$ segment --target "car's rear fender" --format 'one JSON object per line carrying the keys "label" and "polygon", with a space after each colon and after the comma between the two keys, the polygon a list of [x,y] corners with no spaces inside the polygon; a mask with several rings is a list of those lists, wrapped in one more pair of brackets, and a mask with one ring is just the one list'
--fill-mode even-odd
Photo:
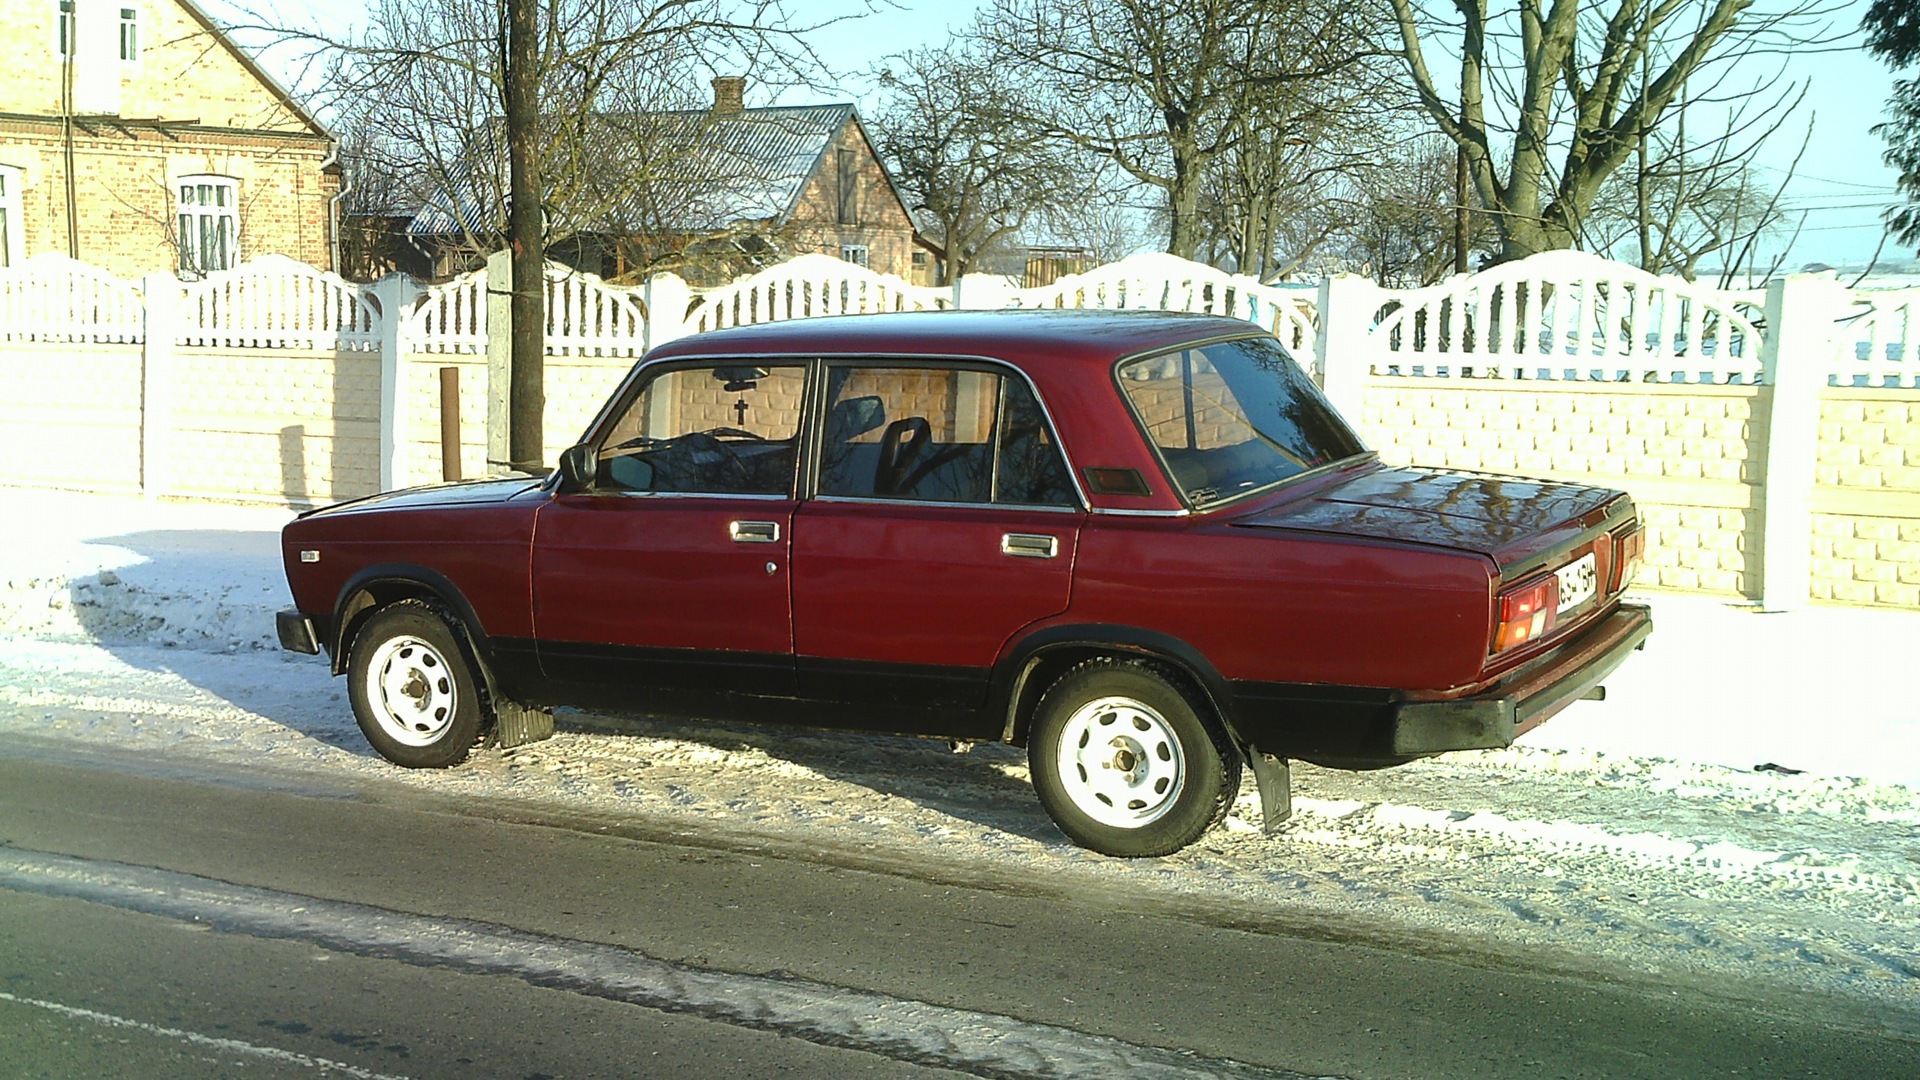
{"label": "car's rear fender", "polygon": [[1202,697],[1236,743],[1245,749],[1231,710],[1232,694],[1228,683],[1198,649],[1170,635],[1137,627],[1113,624],[1048,625],[1018,640],[994,667],[989,707],[1004,717],[1003,741],[1022,745],[1036,704],[1049,686],[1065,672],[1083,661],[1104,656],[1122,656],[1152,661],[1164,667]]}

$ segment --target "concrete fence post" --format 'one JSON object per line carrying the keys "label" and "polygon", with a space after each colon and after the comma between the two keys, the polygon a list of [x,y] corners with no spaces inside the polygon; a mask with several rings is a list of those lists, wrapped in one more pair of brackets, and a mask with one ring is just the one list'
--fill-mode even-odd
{"label": "concrete fence post", "polygon": [[961,310],[995,310],[1008,307],[1015,290],[1002,279],[990,274],[967,274],[955,281],[953,288],[952,307]]}
{"label": "concrete fence post", "polygon": [[380,310],[379,338],[380,360],[380,418],[379,487],[384,492],[406,485],[408,475],[403,459],[409,442],[406,363],[409,347],[405,331],[414,308],[427,293],[412,278],[402,273],[392,273],[374,283],[373,293]]}
{"label": "concrete fence post", "polygon": [[170,481],[168,466],[174,440],[172,430],[174,420],[170,390],[176,378],[175,352],[179,334],[181,283],[172,273],[158,272],[142,278],[142,296],[144,329],[141,376],[140,490],[146,498],[166,494]]}
{"label": "concrete fence post", "polygon": [[507,467],[511,460],[510,436],[512,291],[511,252],[504,249],[488,257],[485,271],[487,384],[487,455],[488,473]]}
{"label": "concrete fence post", "polygon": [[1356,429],[1361,427],[1366,389],[1370,374],[1367,343],[1380,290],[1368,279],[1357,275],[1341,274],[1324,278],[1319,289],[1316,351],[1321,367],[1323,392],[1341,415]]}
{"label": "concrete fence post", "polygon": [[644,306],[646,321],[643,330],[643,351],[649,351],[658,346],[685,336],[689,332],[687,314],[693,300],[692,288],[678,275],[663,272],[652,276],[643,284],[641,298]]}
{"label": "concrete fence post", "polygon": [[1811,592],[1812,529],[1811,498],[1816,472],[1820,401],[1835,354],[1836,320],[1846,312],[1847,291],[1829,276],[1799,274],[1772,281],[1767,290],[1765,309],[1766,334],[1761,351],[1763,378],[1768,387],[1759,530],[1762,606],[1770,611],[1805,607]]}

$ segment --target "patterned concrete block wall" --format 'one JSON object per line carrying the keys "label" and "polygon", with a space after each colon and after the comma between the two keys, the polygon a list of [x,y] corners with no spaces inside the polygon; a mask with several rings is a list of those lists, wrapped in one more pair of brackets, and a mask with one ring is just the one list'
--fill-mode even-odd
{"label": "patterned concrete block wall", "polygon": [[9,344],[0,351],[0,484],[121,492],[138,492],[141,483],[142,349],[137,345],[50,344]]}
{"label": "patterned concrete block wall", "polygon": [[457,354],[411,354],[405,360],[405,444],[399,452],[395,478],[396,486],[405,487],[438,482],[442,479],[440,368],[451,367],[457,370],[460,420],[460,477],[470,479],[486,475],[488,370],[485,356]]}
{"label": "patterned concrete block wall", "polygon": [[169,383],[172,404],[161,489],[163,494],[284,501],[296,505],[320,504],[372,493],[379,489],[380,365],[378,354],[357,352],[179,349]]}
{"label": "patterned concrete block wall", "polygon": [[1360,424],[1363,437],[1389,462],[1533,476],[1621,488],[1633,494],[1649,533],[1648,552],[1636,583],[1734,597],[1756,597],[1759,584],[1758,518],[1763,426],[1765,388],[1746,386],[1562,383],[1467,383],[1450,379],[1376,378],[1368,385]]}
{"label": "patterned concrete block wall", "polygon": [[[441,418],[439,368],[451,366],[459,370],[460,418],[463,478],[475,478],[487,474],[488,363],[485,355],[417,353],[405,357],[405,437],[396,470],[396,484],[404,486],[438,482],[442,479]],[[562,451],[574,443],[633,365],[633,357],[550,356],[546,357],[545,463],[556,463]]]}
{"label": "patterned concrete block wall", "polygon": [[1818,600],[1920,609],[1920,390],[1830,388],[1822,398],[1813,510],[1812,596]]}

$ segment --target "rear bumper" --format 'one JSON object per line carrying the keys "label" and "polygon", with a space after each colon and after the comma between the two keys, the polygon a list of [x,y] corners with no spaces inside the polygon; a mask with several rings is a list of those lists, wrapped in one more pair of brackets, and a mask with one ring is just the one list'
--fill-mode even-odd
{"label": "rear bumper", "polygon": [[1643,645],[1653,628],[1648,606],[1622,604],[1616,612],[1580,640],[1569,645],[1543,666],[1527,670],[1485,694],[1447,701],[1403,703],[1395,707],[1392,726],[1391,752],[1397,756],[1415,757],[1455,750],[1506,747],[1519,736],[1586,695]]}
{"label": "rear bumper", "polygon": [[1643,645],[1653,629],[1650,608],[1625,603],[1590,631],[1477,695],[1445,700],[1415,700],[1396,690],[1294,684],[1234,683],[1236,729],[1243,740],[1262,752],[1336,767],[1367,768],[1390,766],[1449,751],[1506,747],[1519,736],[1589,693]]}

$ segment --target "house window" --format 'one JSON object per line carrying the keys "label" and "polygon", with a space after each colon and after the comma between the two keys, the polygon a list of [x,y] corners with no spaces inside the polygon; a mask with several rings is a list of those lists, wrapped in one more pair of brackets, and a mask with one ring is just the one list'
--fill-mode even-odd
{"label": "house window", "polygon": [[177,214],[181,272],[183,277],[196,278],[210,272],[229,269],[237,264],[238,205],[236,180],[226,176],[185,176],[177,182]]}
{"label": "house window", "polygon": [[56,46],[57,56],[73,56],[76,50],[75,33],[75,0],[58,0],[56,28]]}
{"label": "house window", "polygon": [[23,257],[21,190],[24,174],[19,167],[0,165],[0,266],[17,266]]}
{"label": "house window", "polygon": [[837,223],[842,224],[858,224],[858,166],[855,151],[848,149],[838,149],[836,153],[837,173]]}
{"label": "house window", "polygon": [[870,267],[870,253],[867,245],[841,245],[840,257],[844,260],[864,268]]}
{"label": "house window", "polygon": [[119,9],[119,59],[126,63],[139,60],[138,24],[137,8],[124,7]]}

